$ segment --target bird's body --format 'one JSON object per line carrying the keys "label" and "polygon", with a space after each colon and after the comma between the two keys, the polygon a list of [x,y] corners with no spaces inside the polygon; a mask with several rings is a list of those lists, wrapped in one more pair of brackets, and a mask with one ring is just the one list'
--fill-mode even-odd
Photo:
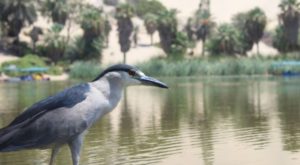
{"label": "bird's body", "polygon": [[[67,144],[70,148],[72,154],[73,164],[76,165],[79,163],[80,152],[81,146],[86,130],[90,127],[100,118],[107,113],[113,110],[121,99],[123,88],[136,81],[127,78],[130,77],[128,72],[135,68],[125,65],[117,65],[119,66],[114,66],[103,72],[95,81],[74,86],[38,102],[33,105],[25,111],[8,125],[0,130],[0,152],[15,151],[25,149],[31,149],[40,148],[38,149],[48,148],[52,148],[52,154],[50,164],[52,164],[61,146]],[[121,66],[121,71],[117,68]]]}

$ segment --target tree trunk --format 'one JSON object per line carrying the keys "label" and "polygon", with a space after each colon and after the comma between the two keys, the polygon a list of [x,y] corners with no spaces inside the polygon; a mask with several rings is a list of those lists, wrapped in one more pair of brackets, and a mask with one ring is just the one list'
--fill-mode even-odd
{"label": "tree trunk", "polygon": [[261,54],[260,53],[259,48],[259,42],[257,42],[256,45],[257,51],[257,55]]}
{"label": "tree trunk", "polygon": [[205,56],[205,40],[206,39],[202,40],[202,51],[201,55],[204,56]]}
{"label": "tree trunk", "polygon": [[33,41],[33,53],[36,54],[37,53],[36,48],[36,41]]}
{"label": "tree trunk", "polygon": [[153,44],[153,34],[150,35],[151,43],[151,47]]}
{"label": "tree trunk", "polygon": [[127,53],[123,52],[123,63],[126,64],[126,54]]}
{"label": "tree trunk", "polygon": [[71,33],[70,35],[71,31],[72,24],[71,20],[72,21],[70,17],[68,19],[69,23],[68,21],[67,32],[66,46],[67,45],[69,44]]}

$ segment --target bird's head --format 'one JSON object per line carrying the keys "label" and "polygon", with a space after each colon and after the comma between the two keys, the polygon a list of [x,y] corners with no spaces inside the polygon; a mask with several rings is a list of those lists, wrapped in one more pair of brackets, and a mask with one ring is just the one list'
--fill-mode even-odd
{"label": "bird's head", "polygon": [[113,79],[117,79],[123,82],[126,86],[137,85],[142,85],[153,86],[163,88],[168,88],[168,86],[164,83],[154,78],[147,76],[141,71],[135,67],[129,65],[123,64],[118,64],[110,67],[109,67],[102,72],[94,81],[96,81],[102,78],[106,78],[109,77]]}

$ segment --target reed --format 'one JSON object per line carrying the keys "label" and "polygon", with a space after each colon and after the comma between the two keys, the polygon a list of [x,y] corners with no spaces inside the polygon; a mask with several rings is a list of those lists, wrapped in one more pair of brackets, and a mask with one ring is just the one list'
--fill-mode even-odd
{"label": "reed", "polygon": [[268,74],[272,64],[276,60],[272,59],[262,58],[261,57],[249,58],[239,57],[241,58],[228,57],[224,57],[220,58],[214,57],[209,58],[184,59],[177,61],[166,59],[153,59],[147,62],[141,63],[137,66],[147,74],[158,76],[168,76],[172,77],[185,76],[205,76],[216,75],[220,76],[227,75],[263,75]]}

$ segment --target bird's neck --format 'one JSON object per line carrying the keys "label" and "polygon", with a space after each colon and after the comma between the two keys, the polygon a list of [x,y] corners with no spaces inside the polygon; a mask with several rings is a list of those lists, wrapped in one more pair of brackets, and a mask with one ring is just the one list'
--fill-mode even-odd
{"label": "bird's neck", "polygon": [[123,92],[124,86],[124,85],[121,80],[117,77],[111,77],[107,76],[107,77],[102,78],[94,82],[92,82],[92,84],[97,90],[101,92],[106,99],[109,100],[109,103],[112,109],[117,105],[121,98]]}

